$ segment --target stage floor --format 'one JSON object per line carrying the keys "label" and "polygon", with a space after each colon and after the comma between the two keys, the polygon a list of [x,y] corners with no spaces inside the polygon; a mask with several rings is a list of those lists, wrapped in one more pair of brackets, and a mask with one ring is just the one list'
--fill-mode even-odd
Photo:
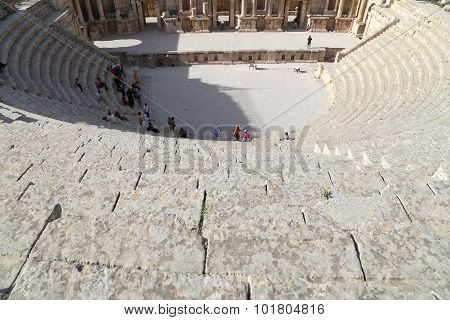
{"label": "stage floor", "polygon": [[346,48],[351,46],[359,41],[354,35],[346,33],[320,33],[289,31],[291,32],[271,32],[241,33],[234,31],[221,31],[209,33],[182,33],[172,34],[156,31],[145,31],[126,37],[117,35],[105,37],[100,41],[94,41],[94,44],[100,48],[113,52],[127,52],[133,54],[139,54],[158,53],[170,51],[221,51],[254,50],[258,49],[267,50],[296,50],[305,48],[308,36],[311,35],[313,39],[312,44],[312,48]]}
{"label": "stage floor", "polygon": [[[152,110],[151,114],[159,127],[167,126],[167,117],[176,116],[178,126],[187,126],[198,132],[202,127],[206,131],[210,131],[217,126],[226,127],[240,123],[245,127],[253,127],[253,132],[259,136],[271,136],[290,130],[299,130],[304,126],[309,124],[321,114],[327,111],[328,94],[321,81],[314,78],[312,73],[317,67],[317,63],[290,64],[263,64],[257,70],[249,69],[247,65],[201,65],[173,67],[164,67],[152,69],[140,68],[143,80],[141,87],[143,94],[151,99],[142,101],[149,101]],[[296,73],[292,70],[295,66],[302,68],[302,73]],[[259,129],[271,129],[260,133]]]}

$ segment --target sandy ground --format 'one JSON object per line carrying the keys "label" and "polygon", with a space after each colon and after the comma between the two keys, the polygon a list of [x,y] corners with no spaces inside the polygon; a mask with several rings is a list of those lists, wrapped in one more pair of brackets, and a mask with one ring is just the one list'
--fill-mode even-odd
{"label": "sandy ground", "polygon": [[[197,65],[188,67],[158,68],[152,69],[140,68],[143,80],[142,86],[143,96],[148,96],[152,110],[152,115],[158,126],[162,127],[167,125],[167,117],[172,115],[176,117],[177,124],[192,127],[195,131],[202,130],[209,131],[218,126],[225,128],[240,123],[244,128],[268,129],[261,134],[252,129],[253,134],[260,136],[272,136],[288,130],[298,130],[304,126],[309,124],[327,109],[327,91],[322,87],[322,83],[314,78],[312,72],[317,68],[317,64],[298,64],[265,64],[259,66],[258,70],[249,70],[247,65]],[[301,67],[303,73],[296,74],[293,70],[294,66]]]}

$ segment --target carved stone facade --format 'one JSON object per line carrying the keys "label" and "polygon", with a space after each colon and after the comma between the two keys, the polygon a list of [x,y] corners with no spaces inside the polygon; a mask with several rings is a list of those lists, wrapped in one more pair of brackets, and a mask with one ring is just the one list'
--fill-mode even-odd
{"label": "carved stone facade", "polygon": [[[385,0],[147,0],[144,5],[147,16],[156,16],[158,28],[167,32],[209,32],[222,29],[235,29],[240,32],[271,31],[283,31],[287,29],[293,29],[308,30],[316,32],[326,32],[330,31],[345,32],[353,31],[352,27],[360,12],[366,13],[368,7],[367,2],[381,2]],[[177,31],[173,27],[165,22],[167,18],[175,18],[181,22],[176,24]],[[226,17],[221,25],[220,19]],[[206,18],[210,23],[204,22]],[[360,27],[354,27],[357,31]]]}
{"label": "carved stone facade", "polygon": [[145,26],[145,16],[156,17],[158,29],[168,32],[211,32],[215,30],[234,29],[240,32],[273,31],[284,31],[288,29],[308,30],[315,32],[352,32],[359,35],[363,34],[368,11],[372,4],[382,5],[386,0],[130,0],[52,0],[56,2],[60,2],[62,6],[71,6],[78,16],[80,25],[84,28],[87,36],[94,40],[104,35],[113,34],[131,34],[142,30]]}
{"label": "carved stone facade", "polygon": [[143,7],[143,1],[139,0],[51,0],[52,5],[62,9],[70,9],[77,15],[81,33],[92,40],[97,40],[106,35],[113,34],[118,34],[125,35],[132,34],[144,29],[145,23],[145,17]]}

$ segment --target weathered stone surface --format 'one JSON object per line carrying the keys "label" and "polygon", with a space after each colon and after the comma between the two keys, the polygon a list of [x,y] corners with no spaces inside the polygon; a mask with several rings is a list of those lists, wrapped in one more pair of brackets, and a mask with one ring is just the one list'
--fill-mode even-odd
{"label": "weathered stone surface", "polygon": [[179,272],[202,273],[204,253],[200,238],[195,231],[186,230],[184,226],[179,226],[172,218],[163,224],[157,221],[153,222],[151,217],[147,218],[143,217],[126,218],[115,215],[115,219],[81,219],[65,218],[50,224],[34,250],[32,256],[41,259],[60,259],[136,268],[140,268]]}
{"label": "weathered stone surface", "polygon": [[278,275],[286,277],[294,274],[302,278],[310,278],[357,279],[362,277],[354,248],[349,236],[333,232],[330,236],[329,230],[312,227],[308,228],[301,225],[284,227],[280,230],[268,229],[264,231],[256,232],[252,230],[227,232],[223,230],[218,230],[208,238],[209,249],[208,254],[208,269],[210,273],[256,275]]}
{"label": "weathered stone surface", "polygon": [[74,262],[54,261],[49,262],[30,260],[25,267],[23,275],[18,281],[9,299],[153,299],[245,299],[246,293],[245,283],[235,280],[229,280],[219,276],[209,276],[182,274],[122,268],[112,268],[104,266],[82,264]]}
{"label": "weathered stone surface", "polygon": [[437,234],[428,234],[431,230],[418,225],[407,222],[400,224],[394,224],[387,222],[380,222],[364,225],[355,232],[355,237],[358,243],[361,254],[361,260],[368,279],[407,279],[411,278],[416,279],[425,283],[430,280],[448,279],[449,261],[449,254],[448,250],[450,243],[449,237],[440,238]]}

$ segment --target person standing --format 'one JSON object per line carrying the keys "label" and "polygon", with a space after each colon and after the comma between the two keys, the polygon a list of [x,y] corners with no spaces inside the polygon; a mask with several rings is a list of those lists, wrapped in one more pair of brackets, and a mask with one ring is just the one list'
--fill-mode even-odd
{"label": "person standing", "polygon": [[311,48],[312,38],[310,34],[307,40],[307,48]]}
{"label": "person standing", "polygon": [[168,120],[169,130],[175,133],[175,132],[176,125],[174,117],[168,117]]}
{"label": "person standing", "polygon": [[233,135],[235,139],[235,141],[239,141],[240,137],[240,133],[241,129],[240,128],[240,124],[239,124],[235,126],[233,131]]}
{"label": "person standing", "polygon": [[148,104],[149,103],[145,103],[143,109],[144,114],[146,114],[149,118],[150,116],[150,108]]}
{"label": "person standing", "polygon": [[103,100],[103,98],[100,92],[101,91],[97,91],[96,96],[96,100],[99,102]]}
{"label": "person standing", "polygon": [[250,138],[249,134],[248,134],[247,130],[244,130],[244,131],[241,137],[243,139],[240,141],[244,142],[248,142]]}
{"label": "person standing", "polygon": [[213,131],[214,137],[217,139],[219,136],[221,132],[221,131],[220,127],[216,127]]}
{"label": "person standing", "polygon": [[79,88],[82,93],[83,91],[83,89],[81,84],[78,78],[76,78],[75,81],[75,86]]}

